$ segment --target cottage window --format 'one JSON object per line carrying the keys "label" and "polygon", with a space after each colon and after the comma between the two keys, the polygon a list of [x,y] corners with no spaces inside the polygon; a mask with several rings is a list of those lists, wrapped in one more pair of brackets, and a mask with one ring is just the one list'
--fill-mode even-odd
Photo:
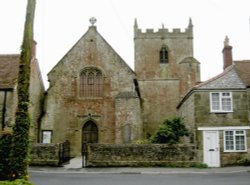
{"label": "cottage window", "polygon": [[224,151],[227,152],[242,152],[246,151],[246,134],[245,130],[226,130],[228,131],[224,131]]}
{"label": "cottage window", "polygon": [[80,75],[80,97],[100,97],[102,96],[103,80],[102,74],[100,70],[90,67],[92,68],[87,68],[82,71]]}
{"label": "cottage window", "polygon": [[231,112],[233,111],[232,100],[232,93],[230,92],[213,92],[211,93],[210,94],[210,108],[211,112]]}
{"label": "cottage window", "polygon": [[160,63],[168,63],[168,52],[166,46],[163,46],[160,51]]}

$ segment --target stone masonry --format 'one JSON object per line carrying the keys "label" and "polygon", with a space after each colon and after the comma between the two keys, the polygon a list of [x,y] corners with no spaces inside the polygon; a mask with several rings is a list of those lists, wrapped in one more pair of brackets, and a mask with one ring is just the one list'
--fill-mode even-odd
{"label": "stone masonry", "polygon": [[[83,142],[87,142],[117,144],[132,143],[150,136],[165,119],[176,116],[176,107],[179,101],[186,91],[200,80],[200,74],[199,63],[193,56],[193,31],[191,19],[187,28],[183,33],[179,29],[175,29],[171,32],[164,28],[156,32],[148,29],[144,34],[139,28],[136,20],[134,28],[135,62],[135,72],[130,68],[105,40],[98,32],[96,27],[93,21],[87,31],[65,55],[49,73],[48,77],[50,84],[45,100],[45,113],[42,120],[41,132],[46,131],[52,131],[52,143],[59,143],[69,139],[71,146],[71,156],[81,155]],[[161,47],[165,48],[164,56],[168,58],[163,65],[160,60]],[[98,93],[93,96],[88,95],[93,92]]]}
{"label": "stone masonry", "polygon": [[[172,32],[165,28],[159,29],[156,33],[153,29],[148,29],[143,33],[140,28],[139,30],[137,21],[135,21],[134,30],[135,60],[135,70],[137,77],[142,99],[142,113],[144,128],[144,133],[146,137],[151,135],[155,131],[159,124],[163,122],[166,118],[170,118],[175,116],[177,112],[176,109],[177,104],[187,91],[190,88],[200,81],[200,70],[199,63],[193,56],[193,27],[191,19],[189,22],[188,28],[183,32],[179,29],[173,29]],[[159,54],[162,47],[166,47],[168,52],[168,63],[160,63],[160,59]]]}

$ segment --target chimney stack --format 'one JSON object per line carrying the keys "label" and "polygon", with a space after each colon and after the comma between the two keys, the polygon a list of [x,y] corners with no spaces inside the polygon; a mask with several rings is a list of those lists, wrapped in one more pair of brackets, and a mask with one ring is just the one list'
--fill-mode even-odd
{"label": "chimney stack", "polygon": [[232,50],[232,46],[229,45],[229,39],[227,35],[224,41],[224,47],[222,51],[223,55],[223,68],[225,71],[225,69],[233,64]]}

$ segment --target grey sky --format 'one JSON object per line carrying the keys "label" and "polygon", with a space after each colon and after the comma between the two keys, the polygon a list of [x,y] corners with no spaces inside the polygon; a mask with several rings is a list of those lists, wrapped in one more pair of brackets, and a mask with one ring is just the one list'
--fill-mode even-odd
{"label": "grey sky", "polygon": [[[139,27],[143,30],[148,28],[159,29],[164,24],[165,28],[180,28],[184,30],[188,25],[188,21],[191,16],[194,26],[194,56],[201,64],[201,73],[202,81],[212,77],[222,71],[222,49],[225,36],[228,35],[230,43],[233,47],[233,56],[234,60],[250,59],[250,36],[249,21],[250,15],[249,10],[250,4],[249,0],[153,0],[37,0],[35,26],[35,39],[37,42],[37,56],[45,83],[47,88],[47,74],[51,69],[78,40],[87,30],[90,24],[88,19],[93,16],[97,18],[96,26],[99,32],[118,53],[132,68],[134,67],[133,30],[134,19],[137,18]],[[22,40],[26,5],[27,0],[0,0],[0,20],[1,26],[0,33],[0,54],[4,54],[19,53]]]}

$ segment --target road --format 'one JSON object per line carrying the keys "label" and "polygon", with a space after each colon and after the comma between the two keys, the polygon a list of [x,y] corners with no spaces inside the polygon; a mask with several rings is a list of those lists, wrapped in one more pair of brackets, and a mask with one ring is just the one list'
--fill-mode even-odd
{"label": "road", "polygon": [[38,185],[250,185],[250,172],[226,173],[215,173],[199,174],[195,173],[183,174],[184,173],[176,174],[132,174],[128,173],[124,174],[112,174],[76,173],[72,173],[64,172],[60,173],[46,172],[30,172],[30,181]]}

